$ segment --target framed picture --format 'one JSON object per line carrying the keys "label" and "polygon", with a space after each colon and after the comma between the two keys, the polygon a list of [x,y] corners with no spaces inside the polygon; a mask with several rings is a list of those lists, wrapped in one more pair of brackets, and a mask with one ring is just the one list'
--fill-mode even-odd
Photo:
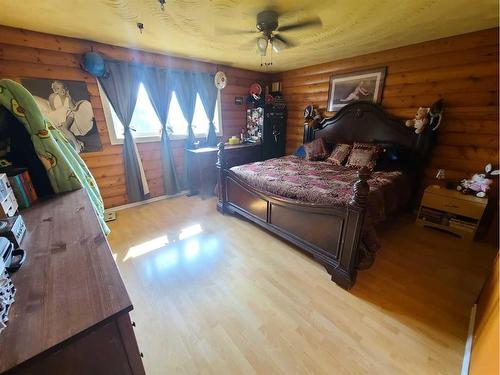
{"label": "framed picture", "polygon": [[332,112],[337,111],[344,106],[354,101],[368,101],[380,104],[382,97],[382,93],[384,85],[386,72],[386,67],[383,67],[374,69],[337,75],[332,75],[330,79],[329,92],[327,107],[327,111]]}
{"label": "framed picture", "polygon": [[86,83],[81,81],[75,81],[33,78],[22,78],[21,81],[24,86],[33,96],[40,110],[47,119],[64,134],[66,138],[79,153],[101,151],[102,147]]}

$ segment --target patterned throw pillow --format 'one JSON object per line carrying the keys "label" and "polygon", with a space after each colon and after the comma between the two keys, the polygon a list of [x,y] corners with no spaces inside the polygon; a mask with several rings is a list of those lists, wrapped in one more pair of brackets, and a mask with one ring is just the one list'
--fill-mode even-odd
{"label": "patterned throw pillow", "polygon": [[329,153],[327,149],[326,144],[323,138],[318,138],[309,143],[304,144],[305,155],[305,159],[312,161],[323,160],[328,157]]}
{"label": "patterned throw pillow", "polygon": [[359,168],[366,167],[370,169],[374,168],[376,163],[379,151],[379,146],[374,144],[362,143],[354,143],[354,145],[348,159],[346,166],[349,167]]}
{"label": "patterned throw pillow", "polygon": [[352,146],[348,144],[337,144],[337,145],[327,160],[328,161],[335,165],[339,166],[343,165],[343,164],[351,152]]}

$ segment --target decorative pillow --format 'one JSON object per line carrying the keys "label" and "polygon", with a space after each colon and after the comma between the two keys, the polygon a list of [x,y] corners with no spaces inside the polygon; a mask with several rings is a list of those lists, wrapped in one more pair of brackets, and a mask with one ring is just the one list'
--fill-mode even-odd
{"label": "decorative pillow", "polygon": [[342,166],[345,161],[351,152],[352,146],[348,144],[337,144],[335,148],[328,158],[327,157],[327,161],[328,161],[335,165]]}
{"label": "decorative pillow", "polygon": [[349,167],[359,168],[366,167],[372,169],[375,167],[378,155],[379,150],[379,146],[375,144],[363,143],[354,143],[354,145],[348,159],[346,166]]}
{"label": "decorative pillow", "polygon": [[316,161],[317,160],[323,160],[327,158],[329,154],[327,149],[326,144],[323,138],[318,138],[309,143],[304,144],[305,156],[306,160]]}
{"label": "decorative pillow", "polygon": [[295,156],[304,158],[306,155],[304,147],[304,145],[302,145],[295,151],[294,156]]}

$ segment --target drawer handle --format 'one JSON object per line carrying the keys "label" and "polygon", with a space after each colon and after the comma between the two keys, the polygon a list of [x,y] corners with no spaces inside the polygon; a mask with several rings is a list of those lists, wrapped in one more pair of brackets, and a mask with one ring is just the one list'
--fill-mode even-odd
{"label": "drawer handle", "polygon": [[444,205],[445,207],[454,208],[459,208],[459,206],[453,205]]}
{"label": "drawer handle", "polygon": [[143,358],[144,358],[144,355],[141,351],[140,353],[140,357]]}

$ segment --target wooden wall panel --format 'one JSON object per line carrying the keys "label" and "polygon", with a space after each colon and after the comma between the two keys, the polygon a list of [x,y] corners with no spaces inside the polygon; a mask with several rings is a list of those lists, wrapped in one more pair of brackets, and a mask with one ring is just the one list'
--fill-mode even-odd
{"label": "wooden wall panel", "polygon": [[[111,145],[95,78],[80,70],[79,61],[82,53],[94,49],[109,58],[167,67],[212,72],[222,68],[228,76],[228,86],[222,92],[222,116],[224,137],[239,134],[240,129],[245,126],[245,107],[234,104],[234,96],[245,96],[249,85],[255,81],[266,82],[277,79],[283,80],[284,93],[289,105],[287,152],[291,153],[302,141],[303,108],[311,103],[326,107],[329,79],[331,74],[386,65],[388,69],[382,104],[392,115],[403,118],[411,118],[418,106],[427,106],[441,97],[445,100],[445,119],[426,175],[431,178],[437,168],[445,168],[449,177],[456,178],[466,176],[479,169],[488,162],[498,162],[498,34],[496,30],[488,30],[331,62],[271,75],[191,60],[144,52],[82,40],[45,34],[14,28],[0,26],[0,32],[3,37],[0,43],[0,77],[18,80],[22,77],[56,78],[86,81],[103,147],[102,152],[88,153],[82,155],[96,178],[107,208],[127,203],[121,146]],[[144,143],[138,146],[153,197],[163,194],[158,143]],[[176,168],[181,176],[183,167],[183,141],[172,141]]]}
{"label": "wooden wall panel", "polygon": [[392,115],[403,118],[411,118],[418,107],[431,105],[436,99],[444,98],[445,108],[444,121],[439,133],[437,146],[434,150],[426,176],[433,177],[437,168],[445,168],[449,178],[462,178],[480,170],[490,161],[498,166],[498,139],[499,133],[498,114],[498,52],[498,30],[491,29],[389,50],[284,72],[280,74],[284,89],[284,95],[289,107],[289,116],[287,134],[287,153],[291,153],[302,143],[303,131],[303,108],[309,104],[315,104],[322,108],[326,107],[330,75],[337,73],[360,70],[380,66],[387,66],[387,73],[383,96],[382,104]]}
{"label": "wooden wall panel", "polygon": [[[214,64],[150,53],[76,39],[34,32],[10,27],[0,26],[0,33],[2,37],[0,44],[0,78],[11,78],[19,81],[23,77],[30,77],[86,81],[101,141],[103,148],[101,152],[81,154],[96,179],[107,208],[125,204],[127,201],[121,145],[111,145],[96,79],[79,68],[82,53],[92,50],[100,52],[107,58],[180,69],[213,72],[222,69],[227,73],[228,85],[222,92],[222,118],[224,138],[239,134],[240,130],[245,124],[245,107],[234,105],[234,96],[245,96],[251,83],[258,82],[267,82],[267,74],[221,66]],[[142,161],[152,197],[164,195],[161,168],[159,142],[137,144]],[[172,144],[175,163],[179,176],[183,176],[184,140],[173,140]]]}

